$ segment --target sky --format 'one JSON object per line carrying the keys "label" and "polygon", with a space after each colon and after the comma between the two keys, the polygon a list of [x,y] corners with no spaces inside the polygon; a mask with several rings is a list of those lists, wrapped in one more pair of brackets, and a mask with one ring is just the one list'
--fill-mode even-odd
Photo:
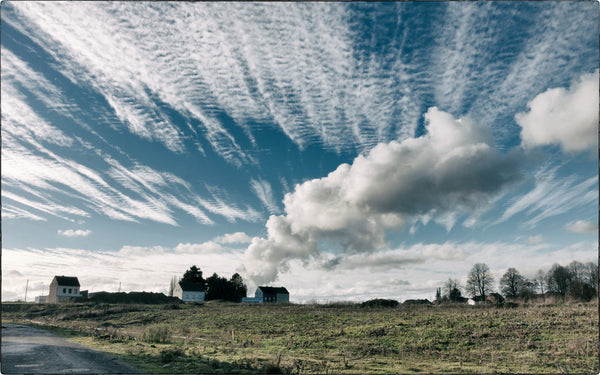
{"label": "sky", "polygon": [[528,277],[557,263],[598,261],[598,214],[599,4],[595,2],[313,2],[309,3],[65,2],[4,1],[1,5],[1,91],[2,301],[33,298],[46,293],[54,275],[78,276],[82,290],[167,292],[170,280],[196,264],[207,277],[215,273],[228,278],[237,271],[245,280],[252,296],[257,285],[286,286],[292,302],[428,298],[450,277],[463,283],[474,263],[487,263],[497,281],[510,266]]}

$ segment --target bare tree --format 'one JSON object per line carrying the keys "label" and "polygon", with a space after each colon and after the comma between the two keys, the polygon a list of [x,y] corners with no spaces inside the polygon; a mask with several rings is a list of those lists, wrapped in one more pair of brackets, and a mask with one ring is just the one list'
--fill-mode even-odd
{"label": "bare tree", "polygon": [[492,287],[494,283],[493,277],[489,268],[486,264],[482,263],[476,263],[471,270],[468,276],[467,283],[467,288],[471,293],[474,298],[478,295],[485,301],[487,293],[492,291]]}
{"label": "bare tree", "polygon": [[599,271],[598,264],[594,262],[589,262],[585,264],[586,269],[585,278],[586,283],[590,285],[594,290],[598,290],[598,275]]}
{"label": "bare tree", "polygon": [[571,282],[571,273],[568,268],[562,266],[558,264],[554,264],[547,274],[547,286],[549,291],[557,292],[564,296],[568,292]]}
{"label": "bare tree", "polygon": [[514,268],[509,268],[506,272],[502,277],[500,281],[500,285],[501,291],[507,298],[515,298],[519,296],[523,291],[526,286],[526,279]]}
{"label": "bare tree", "polygon": [[447,298],[452,301],[456,301],[461,298],[462,294],[461,293],[461,288],[459,283],[457,279],[453,279],[449,278],[444,285],[443,290],[443,296]]}
{"label": "bare tree", "polygon": [[534,277],[534,284],[535,286],[543,296],[546,291],[547,285],[547,274],[544,270],[540,269],[536,272],[536,273]]}
{"label": "bare tree", "polygon": [[173,276],[170,282],[168,294],[169,297],[172,297],[174,293],[174,290],[178,281],[177,278],[177,276]]}

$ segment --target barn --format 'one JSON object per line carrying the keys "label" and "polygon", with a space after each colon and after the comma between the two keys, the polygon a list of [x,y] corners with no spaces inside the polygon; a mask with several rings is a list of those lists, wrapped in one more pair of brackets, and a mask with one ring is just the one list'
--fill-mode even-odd
{"label": "barn", "polygon": [[285,287],[277,287],[259,286],[255,293],[255,298],[263,301],[264,302],[273,302],[282,303],[289,302],[289,293]]}

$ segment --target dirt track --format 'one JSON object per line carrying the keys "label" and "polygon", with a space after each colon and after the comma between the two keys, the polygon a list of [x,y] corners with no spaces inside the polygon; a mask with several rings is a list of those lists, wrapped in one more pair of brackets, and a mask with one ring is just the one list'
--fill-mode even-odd
{"label": "dirt track", "polygon": [[15,324],[2,324],[1,367],[2,374],[44,374],[89,373],[103,374],[108,373],[141,373],[138,369],[120,362],[107,354],[89,349],[77,344],[69,342],[62,338],[43,330],[27,326]]}

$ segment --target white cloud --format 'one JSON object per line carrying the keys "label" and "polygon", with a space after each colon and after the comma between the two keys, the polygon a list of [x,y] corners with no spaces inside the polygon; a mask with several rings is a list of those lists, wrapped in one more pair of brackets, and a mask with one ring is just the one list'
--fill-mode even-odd
{"label": "white cloud", "polygon": [[559,144],[564,152],[580,151],[597,148],[598,130],[599,89],[598,72],[591,74],[587,74],[581,77],[580,81],[572,85],[571,89],[558,88],[550,89],[535,97],[528,105],[529,111],[525,113],[519,113],[515,115],[516,122],[522,127],[521,133],[522,143],[525,147],[553,144]]}
{"label": "white cloud", "polygon": [[185,243],[185,244],[181,243],[176,246],[174,250],[177,253],[191,253],[204,254],[217,253],[224,248],[218,243],[211,241],[202,243],[198,244]]}
{"label": "white cloud", "polygon": [[557,175],[558,167],[546,165],[540,168],[534,175],[535,186],[528,192],[522,196],[513,200],[510,205],[496,222],[499,223],[507,220],[516,214],[523,212],[531,218],[522,223],[525,227],[532,228],[536,226],[539,221],[555,216],[580,207],[585,207],[593,202],[597,202],[598,196],[597,177],[592,177],[582,180],[577,175],[573,175],[566,177],[561,177]]}
{"label": "white cloud", "polygon": [[66,229],[68,230],[58,230],[58,234],[62,236],[69,237],[85,237],[89,236],[92,232],[91,230],[85,230],[79,229],[75,230],[71,229]]}
{"label": "white cloud", "polygon": [[544,237],[541,235],[535,235],[533,236],[529,236],[527,239],[527,244],[533,245],[541,243],[544,241]]}
{"label": "white cloud", "polygon": [[577,233],[582,233],[597,234],[598,232],[598,223],[591,222],[580,220],[577,221],[569,224],[565,226],[566,230],[570,232]]}
{"label": "white cloud", "polygon": [[261,179],[259,180],[251,179],[250,185],[252,189],[256,195],[267,209],[270,214],[275,214],[280,211],[274,198],[271,186],[267,181]]}
{"label": "white cloud", "polygon": [[408,219],[425,215],[429,215],[450,229],[459,216],[485,205],[508,184],[520,178],[516,161],[495,152],[488,130],[477,126],[468,118],[458,120],[436,108],[432,108],[425,114],[427,134],[418,138],[378,145],[367,154],[358,156],[351,165],[343,164],[326,177],[307,181],[295,187],[294,192],[286,194],[284,199],[285,215],[270,217],[267,223],[268,238],[254,238],[247,251],[245,265],[257,282],[265,282],[276,278],[278,266],[285,267],[287,261],[294,258],[306,258],[319,252],[318,241],[327,241],[347,253],[371,252],[385,246],[385,229],[402,227]]}
{"label": "white cloud", "polygon": [[224,244],[239,243],[250,243],[252,239],[252,238],[245,233],[243,232],[234,232],[236,233],[231,233],[218,237],[214,239],[215,242]]}

